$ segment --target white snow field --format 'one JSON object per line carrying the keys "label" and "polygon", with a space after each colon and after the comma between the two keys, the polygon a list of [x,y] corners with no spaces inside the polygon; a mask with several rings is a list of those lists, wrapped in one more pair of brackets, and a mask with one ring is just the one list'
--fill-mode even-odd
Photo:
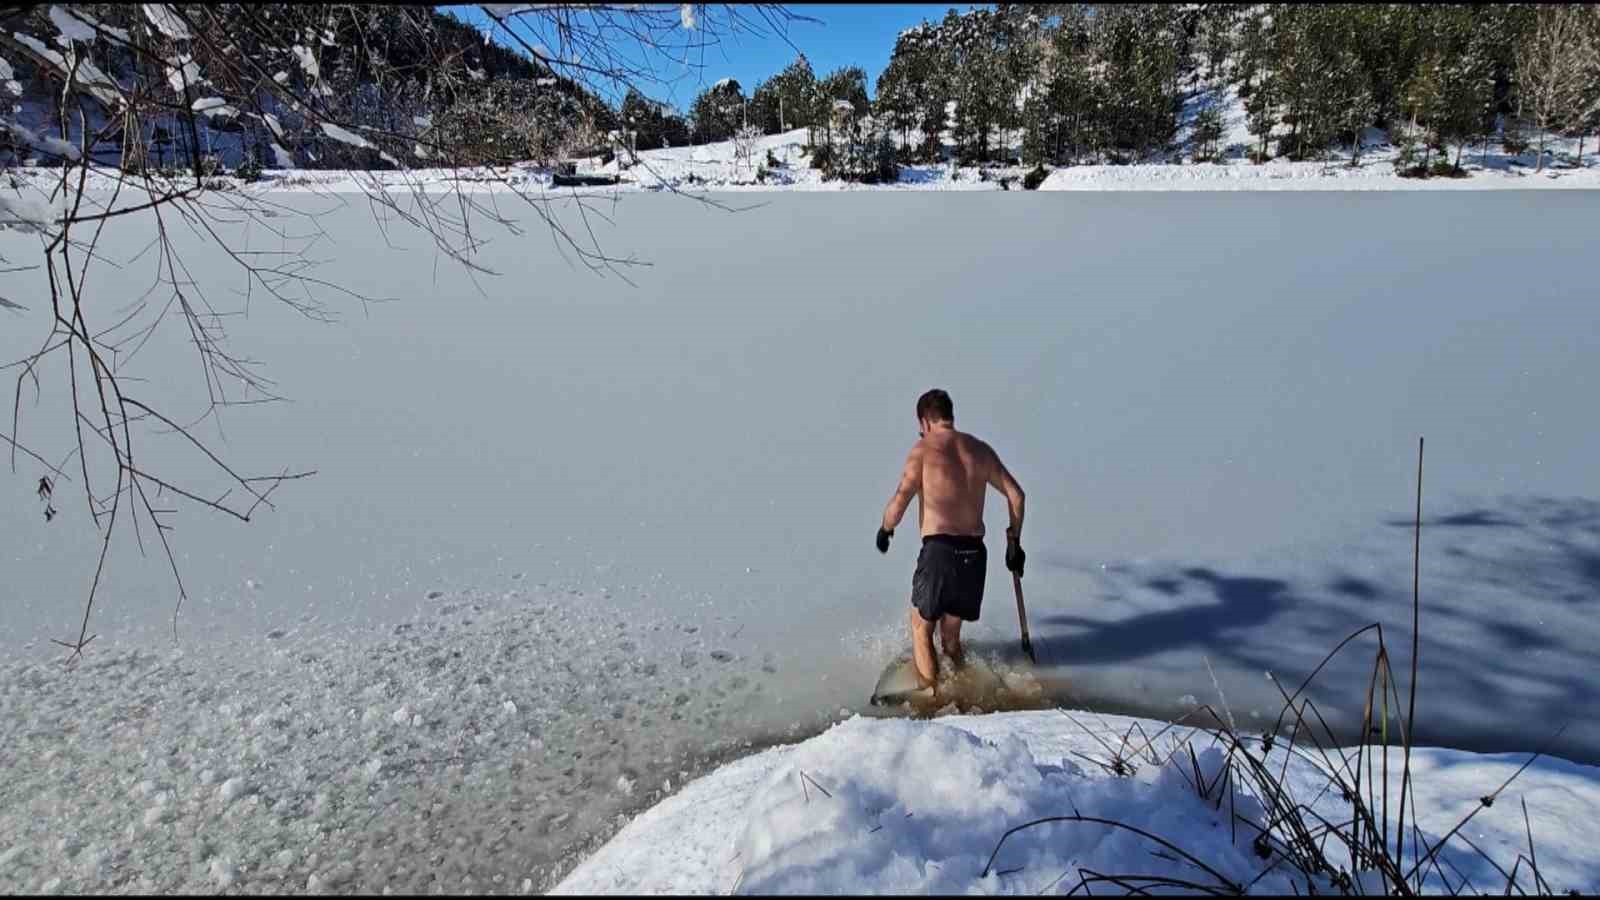
{"label": "white snow field", "polygon": [[[639,816],[558,885],[556,894],[1041,894],[1125,892],[1138,876],[1175,878],[1208,888],[1269,894],[1338,893],[1325,875],[1313,884],[1278,859],[1258,859],[1251,844],[1264,820],[1262,804],[1221,777],[1225,753],[1185,728],[1156,737],[1156,747],[1137,754],[1139,771],[1118,778],[1092,763],[1110,760],[1101,741],[1116,747],[1136,722],[1154,737],[1162,724],[1111,716],[1088,716],[1076,723],[1055,710],[941,718],[934,721],[850,719],[801,744],[772,748],[724,766]],[[1520,774],[1496,804],[1476,814],[1463,833],[1488,859],[1457,839],[1424,881],[1429,892],[1498,891],[1531,839],[1545,890],[1594,892],[1600,885],[1593,850],[1600,831],[1590,812],[1600,800],[1600,769],[1541,759]],[[1430,848],[1520,767],[1526,758],[1418,748],[1411,759],[1422,835]],[[1283,786],[1329,821],[1342,821],[1351,814],[1308,755],[1294,755],[1280,745],[1264,754],[1264,764],[1284,769]],[[1007,836],[1009,830],[1040,819],[1070,816],[1089,820],[1046,822]],[[1400,752],[1391,751],[1393,794],[1399,795]],[[1534,880],[1524,861],[1517,885],[1532,890]],[[1195,757],[1172,750],[1181,742],[1193,742]],[[1124,882],[1093,882],[1094,875],[1122,877]],[[1368,870],[1368,891],[1382,883]]]}
{"label": "white snow field", "polygon": [[[935,384],[953,393],[958,425],[991,440],[1028,492],[1027,612],[1051,699],[1072,707],[1169,719],[1223,697],[1244,730],[1265,729],[1281,703],[1272,681],[1296,685],[1345,634],[1376,620],[1402,665],[1408,658],[1416,436],[1426,435],[1418,741],[1486,753],[1548,749],[1574,763],[1600,763],[1596,604],[1600,590],[1600,435],[1593,422],[1600,312],[1592,299],[1600,193],[1580,192],[877,195],[723,197],[736,213],[649,192],[590,199],[590,219],[607,251],[648,261],[623,281],[565,262],[536,217],[511,196],[486,197],[528,229],[520,239],[485,225],[481,262],[501,275],[471,278],[358,196],[285,191],[272,197],[279,227],[323,234],[311,249],[319,276],[391,302],[334,301],[340,322],[311,323],[262,295],[188,227],[171,228],[192,274],[227,318],[230,337],[292,403],[234,409],[199,430],[243,473],[316,468],[243,526],[182,507],[172,534],[189,593],[173,644],[171,572],[124,532],[110,557],[85,662],[65,671],[49,638],[74,635],[98,545],[74,474],[44,523],[29,461],[0,483],[0,759],[0,890],[546,890],[630,816],[741,749],[804,737],[864,709],[878,671],[904,644],[906,597],[917,543],[909,520],[884,558],[869,543],[915,430],[914,399]],[[149,230],[131,215],[105,231],[90,293],[110,326],[155,280]],[[123,369],[185,422],[204,412],[206,391],[182,327],[171,321]],[[7,362],[37,348],[49,326],[42,270],[1,274],[0,354]],[[21,392],[22,435],[58,458],[71,446],[63,359]],[[1015,609],[997,553],[972,647],[1003,669],[1017,662]],[[1325,669],[1312,693],[1339,729],[1354,722],[1374,644],[1365,639]],[[148,433],[140,446],[150,466],[222,489],[171,437]],[[15,264],[38,252],[38,235],[5,230],[0,255]],[[252,250],[286,246],[261,227],[221,226]],[[1555,833],[1582,834],[1558,809],[1534,824]],[[581,229],[572,199],[552,193],[549,211]]]}

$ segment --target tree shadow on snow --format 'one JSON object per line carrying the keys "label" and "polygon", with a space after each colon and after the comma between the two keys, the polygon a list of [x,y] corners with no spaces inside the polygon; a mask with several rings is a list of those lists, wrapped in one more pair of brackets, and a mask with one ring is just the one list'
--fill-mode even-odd
{"label": "tree shadow on snow", "polygon": [[[1043,660],[1071,660],[1075,665],[1128,661],[1185,646],[1205,647],[1225,642],[1238,632],[1263,625],[1294,602],[1287,583],[1278,579],[1228,576],[1203,567],[1193,567],[1175,575],[1147,579],[1144,586],[1169,598],[1212,597],[1214,601],[1144,613],[1110,623],[1060,613],[1043,616],[1032,637],[1036,652]],[[999,642],[971,642],[975,649],[1013,663],[1021,659],[1021,648],[1015,640]]]}
{"label": "tree shadow on snow", "polygon": [[[1092,680],[1097,668],[1120,675],[1100,678],[1093,709],[1175,718],[1189,711],[1174,697],[1142,692],[1130,669],[1162,684],[1192,684],[1191,694],[1218,702],[1206,664],[1214,666],[1218,686],[1236,710],[1260,710],[1269,721],[1284,704],[1277,685],[1292,693],[1342,639],[1368,623],[1381,623],[1402,698],[1409,686],[1412,608],[1412,522],[1384,519],[1379,527],[1333,548],[1318,568],[1291,561],[1249,573],[1163,561],[1077,568],[1098,582],[1097,596],[1070,598],[1033,597],[1032,639],[1042,666],[1063,668],[1067,679]],[[1546,750],[1579,762],[1600,763],[1600,725],[1579,718],[1600,700],[1600,667],[1593,662],[1600,641],[1600,503],[1586,498],[1521,497],[1476,504],[1422,520],[1417,742],[1488,752]],[[1339,732],[1358,722],[1378,642],[1369,633],[1330,659],[1307,692]],[[1019,643],[1010,640],[971,642],[974,649],[1014,664],[1021,660]],[[1133,610],[1118,619],[1077,614],[1121,608]],[[1564,722],[1569,726],[1558,740],[1550,738]]]}

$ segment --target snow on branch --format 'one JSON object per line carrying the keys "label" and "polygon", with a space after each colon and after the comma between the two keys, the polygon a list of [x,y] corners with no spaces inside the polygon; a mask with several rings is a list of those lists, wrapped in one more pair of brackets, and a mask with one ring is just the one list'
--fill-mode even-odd
{"label": "snow on branch", "polygon": [[40,135],[27,127],[15,122],[0,120],[0,124],[19,142],[29,145],[61,158],[77,162],[81,155],[78,148],[65,140],[49,135]]}
{"label": "snow on branch", "polygon": [[188,53],[175,57],[167,58],[167,83],[172,88],[173,92],[180,95],[184,93],[186,85],[190,87],[197,86],[205,83],[198,64]]}
{"label": "snow on branch", "polygon": [[97,38],[97,28],[58,5],[53,5],[49,11],[49,17],[51,21],[60,32],[63,38],[76,41],[91,42]]}
{"label": "snow on branch", "polygon": [[331,122],[322,122],[320,127],[327,136],[333,139],[358,148],[369,148],[373,146],[370,142],[363,137]]}
{"label": "snow on branch", "polygon": [[43,66],[56,70],[64,80],[70,80],[85,89],[98,100],[109,108],[119,108],[124,102],[121,87],[86,58],[77,58],[71,61],[33,36],[17,31],[10,36],[12,41],[33,55]]}
{"label": "snow on branch", "polygon": [[183,18],[167,4],[142,4],[142,10],[148,22],[168,38],[175,40],[191,40],[192,36]]}
{"label": "snow on branch", "polygon": [[318,62],[313,52],[308,48],[297,43],[291,49],[309,79],[316,80],[320,75],[320,70]]}

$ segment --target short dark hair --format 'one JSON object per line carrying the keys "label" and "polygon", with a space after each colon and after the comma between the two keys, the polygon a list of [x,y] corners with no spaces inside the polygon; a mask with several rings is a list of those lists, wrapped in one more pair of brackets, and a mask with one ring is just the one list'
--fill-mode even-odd
{"label": "short dark hair", "polygon": [[949,394],[944,390],[936,388],[927,391],[918,399],[916,407],[917,418],[921,420],[953,422],[953,405]]}

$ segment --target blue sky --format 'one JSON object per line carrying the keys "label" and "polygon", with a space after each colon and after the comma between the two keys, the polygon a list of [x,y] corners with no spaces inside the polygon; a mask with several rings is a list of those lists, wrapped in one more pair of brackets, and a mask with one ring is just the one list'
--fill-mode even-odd
{"label": "blue sky", "polygon": [[[747,95],[758,81],[776,74],[795,59],[795,47],[804,52],[819,77],[846,65],[859,65],[867,73],[869,94],[874,91],[877,77],[886,66],[898,33],[925,20],[938,21],[952,8],[964,11],[975,4],[819,4],[789,6],[790,11],[819,21],[790,23],[787,42],[773,34],[762,37],[742,33],[724,40],[720,45],[705,49],[702,69],[680,67],[657,70],[657,76],[671,83],[640,87],[684,111],[702,89],[727,76],[737,79]],[[441,6],[443,10],[478,27],[493,27],[477,6]],[[493,39],[510,47],[516,44],[498,33]]]}

